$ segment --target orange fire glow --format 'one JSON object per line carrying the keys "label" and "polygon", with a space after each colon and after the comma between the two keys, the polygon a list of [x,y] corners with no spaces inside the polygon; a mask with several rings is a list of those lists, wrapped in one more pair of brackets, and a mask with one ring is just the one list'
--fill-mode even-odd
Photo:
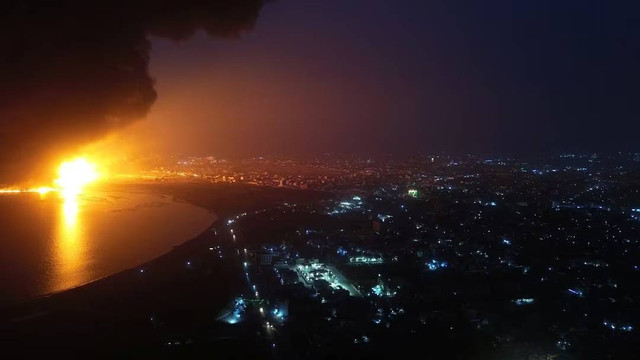
{"label": "orange fire glow", "polygon": [[59,166],[58,173],[59,177],[55,180],[55,184],[59,189],[63,197],[67,198],[68,197],[78,195],[84,187],[98,179],[99,175],[96,169],[95,165],[82,158],[78,158],[73,160],[64,162]]}
{"label": "orange fire glow", "polygon": [[0,194],[38,193],[42,196],[54,191],[59,192],[63,198],[74,197],[82,192],[84,187],[98,179],[100,175],[97,170],[96,165],[83,158],[77,158],[72,160],[63,162],[58,169],[58,177],[54,182],[54,186],[46,186],[23,188],[13,187],[0,189]]}

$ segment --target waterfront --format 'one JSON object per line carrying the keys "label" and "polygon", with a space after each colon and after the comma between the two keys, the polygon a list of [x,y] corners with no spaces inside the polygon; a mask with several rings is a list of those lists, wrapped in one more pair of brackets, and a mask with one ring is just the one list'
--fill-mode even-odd
{"label": "waterfront", "polygon": [[0,256],[0,303],[15,301],[72,288],[135,266],[165,253],[201,232],[216,219],[212,212],[165,195],[134,190],[118,189],[118,191],[90,191],[71,201],[62,199],[55,192],[44,195],[34,194],[19,194],[0,197]]}

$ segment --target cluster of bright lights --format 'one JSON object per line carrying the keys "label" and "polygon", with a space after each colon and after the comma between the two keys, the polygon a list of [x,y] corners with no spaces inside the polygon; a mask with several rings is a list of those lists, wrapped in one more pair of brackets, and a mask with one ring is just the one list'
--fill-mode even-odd
{"label": "cluster of bright lights", "polygon": [[512,301],[515,304],[519,306],[532,304],[536,301],[535,300],[534,298],[520,298]]}
{"label": "cluster of bright lights", "polygon": [[430,271],[435,271],[443,268],[447,268],[448,267],[448,263],[445,261],[438,261],[434,259],[426,263],[427,267]]}
{"label": "cluster of bright lights", "polygon": [[285,315],[283,310],[276,307],[272,312],[272,314],[277,318],[275,319],[282,320],[284,318],[284,314]]}
{"label": "cluster of bright lights", "polygon": [[361,256],[357,256],[355,257],[351,257],[349,258],[349,262],[353,264],[382,264],[384,261],[382,257],[373,257]]}
{"label": "cluster of bright lights", "polygon": [[347,280],[338,276],[339,273],[334,273],[335,269],[330,268],[321,263],[312,263],[309,265],[298,265],[292,268],[293,270],[298,272],[307,283],[309,287],[317,281],[322,280],[328,282],[332,291],[343,289],[348,291],[351,296],[361,296],[354,287],[347,282]]}
{"label": "cluster of bright lights", "polygon": [[628,324],[620,326],[606,320],[604,320],[603,323],[604,326],[612,330],[618,330],[626,332],[629,332],[633,330],[634,329],[633,326],[632,326]]}
{"label": "cluster of bright lights", "polygon": [[227,316],[222,320],[230,324],[234,324],[240,321],[242,317],[246,311],[246,305],[245,300],[241,297],[234,299],[233,303],[233,308]]}
{"label": "cluster of bright lights", "polygon": [[397,293],[396,291],[392,291],[388,288],[382,284],[377,284],[371,288],[371,293],[376,296],[381,297],[394,297]]}

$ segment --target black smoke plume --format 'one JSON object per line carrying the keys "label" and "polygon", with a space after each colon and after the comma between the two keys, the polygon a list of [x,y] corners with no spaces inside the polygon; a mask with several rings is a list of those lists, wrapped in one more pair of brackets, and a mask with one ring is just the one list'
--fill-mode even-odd
{"label": "black smoke plume", "polygon": [[145,116],[156,99],[155,84],[148,71],[150,45],[149,35],[176,40],[188,39],[200,28],[212,36],[236,37],[243,32],[251,29],[263,5],[263,0],[182,0],[174,1],[122,0],[84,0],[50,1],[25,0],[4,2],[0,7],[0,184],[24,180],[38,176],[39,166],[63,154],[71,153],[80,146],[97,139],[112,129],[126,125]]}

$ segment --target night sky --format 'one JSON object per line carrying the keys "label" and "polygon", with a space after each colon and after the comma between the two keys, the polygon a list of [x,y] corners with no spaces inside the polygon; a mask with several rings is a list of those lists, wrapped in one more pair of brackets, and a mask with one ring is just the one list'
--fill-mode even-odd
{"label": "night sky", "polygon": [[[611,1],[434,1],[333,0],[311,1],[281,0],[265,5],[253,31],[244,34],[239,41],[210,41],[203,35],[179,44],[154,40],[150,72],[157,80],[158,100],[151,112],[150,123],[177,141],[163,143],[169,149],[226,155],[230,154],[353,152],[363,154],[429,152],[439,151],[522,154],[556,151],[604,151],[637,150],[639,81],[640,7],[629,2]],[[176,119],[182,124],[176,131]]]}
{"label": "night sky", "polygon": [[38,171],[43,158],[58,160],[111,133],[123,134],[132,143],[152,150],[227,156],[282,154],[309,155],[332,152],[372,155],[388,153],[474,152],[484,154],[529,154],[553,151],[637,151],[639,67],[640,4],[630,1],[557,1],[295,0],[264,1],[260,0],[184,0],[179,2],[135,1],[57,1],[45,6],[34,0],[12,1],[0,15],[0,155],[0,172],[22,177]]}

